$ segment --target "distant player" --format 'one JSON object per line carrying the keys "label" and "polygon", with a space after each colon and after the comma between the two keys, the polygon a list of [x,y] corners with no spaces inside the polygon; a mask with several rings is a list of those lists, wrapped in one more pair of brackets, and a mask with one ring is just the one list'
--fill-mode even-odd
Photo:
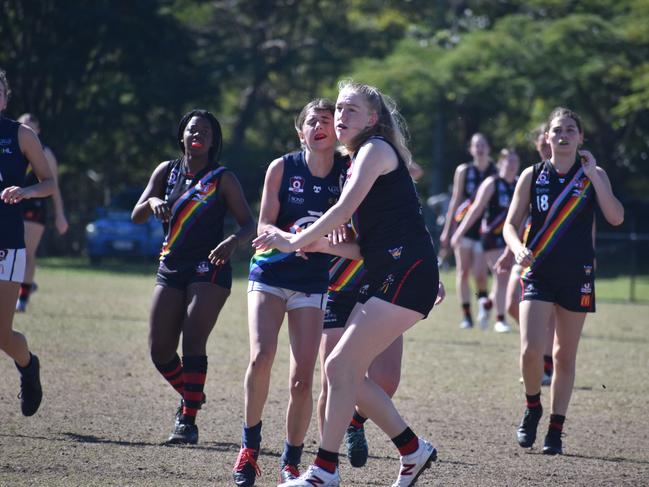
{"label": "distant player", "polygon": [[[156,168],[132,213],[134,223],[143,223],[152,215],[163,223],[165,233],[151,306],[149,343],[151,358],[158,371],[182,397],[172,433],[168,440],[170,444],[197,444],[199,435],[195,417],[205,401],[204,389],[208,364],[206,349],[207,341],[222,308],[230,293],[232,273],[229,261],[240,242],[248,240],[254,231],[254,219],[237,178],[229,169],[219,163],[222,141],[220,124],[213,114],[204,110],[192,110],[181,119],[178,129],[178,142],[182,155],[177,159],[163,162]],[[224,220],[228,212],[232,214],[240,227],[238,231],[224,238]],[[182,363],[177,351],[181,335],[183,356]]]}
{"label": "distant player", "polygon": [[[555,367],[550,390],[551,411],[549,425],[544,441],[543,454],[562,454],[562,431],[574,383],[577,350],[586,314],[595,311],[595,281],[593,231],[595,207],[599,207],[605,219],[612,225],[622,224],[625,210],[613,194],[606,172],[596,165],[595,159],[589,151],[580,149],[584,136],[580,118],[573,112],[565,108],[557,108],[550,114],[546,135],[552,154],[551,158],[526,169],[518,181],[505,225],[504,236],[517,262],[525,268],[522,276],[523,300],[520,304],[521,350],[521,365],[526,397],[526,407],[522,421],[517,430],[518,443],[522,447],[531,447],[535,442],[538,424],[542,415],[541,396],[541,382],[543,374],[543,355],[547,323],[553,312],[556,319],[554,354]],[[526,242],[521,241],[518,230],[528,214],[531,215],[531,228]]]}
{"label": "distant player", "polygon": [[[476,283],[479,308],[478,317],[478,323],[481,328],[486,328],[488,324],[488,314],[492,304],[488,297],[487,288],[487,267],[479,233],[480,223],[479,217],[471,228],[467,229],[464,236],[456,246],[454,250],[456,265],[456,285],[458,296],[463,312],[460,328],[468,329],[473,327],[473,320],[471,312],[471,292],[469,284],[469,275],[473,275]],[[478,187],[488,177],[496,174],[497,170],[489,156],[490,148],[486,138],[483,134],[477,133],[472,136],[469,150],[474,159],[470,162],[461,164],[457,167],[454,176],[452,193],[443,230],[440,237],[440,244],[442,248],[448,248],[450,241],[455,230],[465,217],[474,200]]]}
{"label": "distant player", "polygon": [[[22,209],[25,227],[25,239],[27,256],[25,278],[21,286],[18,300],[16,304],[16,311],[25,312],[32,292],[36,287],[34,280],[36,265],[36,254],[47,224],[47,198],[33,198],[23,202]],[[52,150],[47,146],[43,146],[43,150],[56,183],[56,188],[51,198],[54,204],[55,226],[60,236],[68,231],[68,223],[65,215],[63,201],[58,183],[58,163]],[[26,113],[19,117],[18,121],[30,127],[40,137],[40,123],[34,114]],[[24,186],[35,185],[38,180],[30,165],[25,181]]]}
{"label": "distant player", "polygon": [[[26,263],[26,256],[23,220],[20,203],[33,198],[42,198],[51,195],[55,188],[55,182],[40,141],[32,129],[13,120],[4,117],[1,113],[5,110],[11,93],[5,71],[0,69],[0,324],[0,348],[14,360],[20,374],[20,396],[22,413],[27,417],[36,413],[42,400],[42,390],[40,380],[40,367],[38,357],[30,352],[25,336],[13,329],[13,321],[20,285],[23,281]],[[32,185],[23,187],[26,171],[30,164],[38,180]]]}
{"label": "distant player", "polygon": [[514,189],[520,164],[518,156],[512,149],[503,149],[497,162],[498,174],[489,177],[479,186],[475,199],[468,212],[454,233],[450,243],[454,249],[458,249],[464,236],[477,221],[481,220],[480,233],[482,246],[486,257],[487,263],[492,272],[492,290],[489,298],[495,305],[497,316],[494,330],[502,334],[512,330],[505,320],[507,282],[509,277],[509,268],[502,268],[495,266],[506,251],[506,247],[502,234],[503,227]]}

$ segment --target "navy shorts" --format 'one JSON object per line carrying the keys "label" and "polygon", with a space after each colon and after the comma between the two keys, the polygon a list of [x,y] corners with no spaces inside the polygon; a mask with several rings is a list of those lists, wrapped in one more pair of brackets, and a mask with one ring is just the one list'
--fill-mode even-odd
{"label": "navy shorts", "polygon": [[433,307],[439,288],[439,273],[437,259],[432,245],[414,245],[410,248],[404,246],[366,257],[365,262],[367,271],[360,289],[358,302],[364,303],[373,297],[419,312],[426,317]]}
{"label": "navy shorts", "polygon": [[347,291],[337,292],[332,292],[328,293],[325,313],[324,318],[324,329],[344,328],[350,315],[352,310],[358,301],[358,290],[351,292]]}
{"label": "navy shorts", "polygon": [[22,205],[23,220],[43,225],[46,225],[47,219],[47,208],[45,199],[40,198],[23,200]]}
{"label": "navy shorts", "polygon": [[179,262],[161,262],[158,269],[156,277],[156,284],[181,290],[185,290],[190,284],[203,282],[215,284],[229,290],[232,283],[232,271],[229,263],[219,266],[214,265],[207,260],[199,260],[201,261]]}
{"label": "navy shorts", "polygon": [[570,311],[590,313],[595,312],[595,293],[594,276],[591,275],[580,278],[571,278],[565,277],[561,278],[521,277],[522,293],[521,300],[534,300],[554,303]]}

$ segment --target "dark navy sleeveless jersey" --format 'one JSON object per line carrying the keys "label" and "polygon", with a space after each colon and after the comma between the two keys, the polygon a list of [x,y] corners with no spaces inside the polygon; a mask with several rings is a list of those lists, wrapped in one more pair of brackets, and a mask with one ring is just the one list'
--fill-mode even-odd
{"label": "dark navy sleeveless jersey", "polygon": [[581,163],[577,160],[566,175],[559,175],[549,160],[535,164],[533,168],[530,201],[531,225],[526,245],[534,252],[535,262],[526,273],[530,277],[549,277],[562,278],[589,275],[593,272],[594,252],[592,234],[596,197],[592,184],[581,168]]}
{"label": "dark navy sleeveless jersey", "polygon": [[[484,171],[480,171],[473,163],[469,164],[465,172],[464,184],[461,191],[462,201],[456,210],[454,218],[458,224],[462,221],[475,197],[480,184],[488,177],[497,174],[497,170],[494,164],[490,162]],[[479,239],[480,229],[480,217],[465,233],[465,237],[476,240]]]}
{"label": "dark navy sleeveless jersey", "polygon": [[[353,216],[352,221],[363,256],[367,265],[371,266],[371,256],[388,252],[398,255],[405,244],[412,245],[421,244],[425,247],[432,246],[431,238],[424,221],[423,214],[416,188],[405,163],[391,143],[398,158],[398,165],[396,169],[377,178],[369,192],[359,206]],[[378,139],[389,142],[381,137],[375,137],[368,140]],[[353,170],[353,163],[350,168],[349,176]]]}
{"label": "dark navy sleeveless jersey", "polygon": [[505,242],[502,233],[507,213],[511,202],[516,181],[510,183],[501,177],[494,178],[494,192],[489,200],[482,218],[480,230],[481,237],[485,250],[489,250],[497,248],[505,248]]}
{"label": "dark navy sleeveless jersey", "polygon": [[194,175],[188,172],[182,159],[170,161],[167,173],[165,192],[165,200],[172,213],[169,222],[163,225],[165,232],[165,238],[159,260],[166,261],[174,260],[183,262],[206,259],[212,249],[216,247],[223,239],[224,218],[227,208],[221,192],[220,186],[222,175],[228,169],[217,164],[210,165]]}
{"label": "dark navy sleeveless jersey", "polygon": [[[21,124],[16,121],[0,116],[0,193],[6,188],[12,186],[23,186],[28,163],[19,146],[18,131]],[[16,249],[25,247],[24,232],[21,205],[17,204],[10,205],[0,201],[0,249]]]}
{"label": "dark navy sleeveless jersey", "polygon": [[[282,230],[296,234],[298,228],[305,229],[326,212],[339,199],[341,183],[346,171],[348,158],[335,154],[333,167],[325,178],[313,177],[307,165],[304,152],[295,152],[283,156],[283,174],[279,193],[280,209],[275,225]],[[310,253],[307,261],[292,253],[288,254],[273,250],[257,253],[251,258],[249,279],[269,285],[306,293],[325,293],[328,287],[330,254]]]}

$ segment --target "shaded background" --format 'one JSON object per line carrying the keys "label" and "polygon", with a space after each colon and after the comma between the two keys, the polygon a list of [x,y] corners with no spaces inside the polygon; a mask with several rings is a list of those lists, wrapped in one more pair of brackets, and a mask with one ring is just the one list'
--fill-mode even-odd
{"label": "shaded background", "polygon": [[[374,84],[395,98],[409,124],[413,157],[427,171],[418,188],[424,197],[446,192],[456,165],[469,159],[467,140],[478,129],[489,137],[494,155],[504,146],[516,147],[525,166],[538,161],[529,135],[557,104],[568,106],[583,116],[588,147],[608,173],[627,210],[622,240],[609,242],[629,267],[628,254],[634,246],[627,234],[649,230],[649,2],[642,0],[429,1],[228,0],[220,1],[156,0],[32,1],[0,0],[0,66],[7,71],[13,93],[6,114],[14,118],[28,110],[40,117],[43,141],[59,156],[61,185],[72,230],[63,238],[47,239],[43,249],[50,254],[80,255],[84,250],[84,225],[95,217],[95,209],[125,187],[143,187],[155,165],[178,154],[175,137],[179,117],[194,106],[213,110],[223,124],[225,146],[222,161],[237,173],[253,206],[258,201],[266,165],[277,156],[298,147],[292,119],[309,98],[325,95],[335,97],[337,80],[348,77]],[[601,223],[602,243],[611,229]]]}

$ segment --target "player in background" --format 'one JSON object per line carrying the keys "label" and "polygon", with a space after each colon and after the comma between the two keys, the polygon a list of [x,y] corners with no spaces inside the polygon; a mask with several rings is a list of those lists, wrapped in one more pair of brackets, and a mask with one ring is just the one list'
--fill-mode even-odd
{"label": "player in background", "polygon": [[[485,329],[488,324],[489,314],[492,304],[488,297],[487,288],[487,267],[479,233],[480,223],[479,219],[467,230],[464,236],[454,250],[456,265],[456,284],[458,299],[462,307],[463,317],[459,328],[468,329],[473,327],[473,320],[471,312],[471,291],[469,283],[469,277],[472,273],[476,282],[479,309],[477,319],[480,327]],[[490,148],[486,137],[480,133],[476,133],[471,138],[469,151],[474,159],[470,162],[460,164],[455,171],[453,182],[452,193],[443,229],[440,238],[440,245],[443,249],[448,248],[451,239],[455,230],[465,217],[474,200],[479,185],[488,177],[497,173],[496,169],[489,156]]]}
{"label": "player in background", "polygon": [[[44,233],[47,220],[47,198],[33,198],[23,202],[22,207],[25,230],[25,239],[27,258],[24,282],[21,285],[18,299],[16,305],[16,311],[25,312],[32,292],[37,288],[34,279],[36,267],[36,254],[41,240]],[[65,215],[63,201],[58,183],[58,162],[53,152],[49,147],[44,145],[43,150],[52,173],[57,184],[52,197],[55,217],[54,221],[57,232],[62,235],[68,231],[68,222]],[[19,122],[31,128],[40,138],[40,123],[34,114],[26,113],[17,118]],[[29,186],[35,184],[38,180],[29,165],[24,185]]]}

